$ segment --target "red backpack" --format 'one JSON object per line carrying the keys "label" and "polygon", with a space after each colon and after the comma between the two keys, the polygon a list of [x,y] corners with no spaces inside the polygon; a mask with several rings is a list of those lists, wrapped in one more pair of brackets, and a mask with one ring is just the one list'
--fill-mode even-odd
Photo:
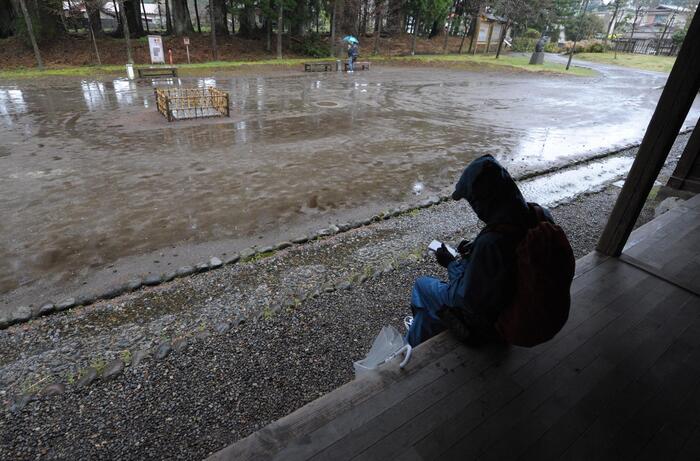
{"label": "red backpack", "polygon": [[549,340],[557,334],[567,321],[570,307],[570,287],[575,273],[575,260],[571,246],[563,230],[558,226],[548,221],[539,205],[528,203],[536,218],[536,224],[528,229],[516,249],[516,288],[511,304],[501,312],[495,324],[495,329],[504,341],[519,346],[531,347]]}

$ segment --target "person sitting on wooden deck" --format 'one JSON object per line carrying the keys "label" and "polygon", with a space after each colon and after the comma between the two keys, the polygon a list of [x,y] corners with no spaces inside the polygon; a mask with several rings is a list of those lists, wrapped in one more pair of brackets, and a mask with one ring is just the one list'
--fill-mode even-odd
{"label": "person sitting on wooden deck", "polygon": [[473,242],[462,241],[458,248],[461,258],[455,258],[444,245],[436,251],[437,262],[448,270],[449,282],[430,277],[417,278],[412,291],[411,304],[413,317],[407,320],[408,331],[406,340],[413,347],[448,328],[454,331],[461,339],[476,342],[495,339],[526,346],[530,346],[550,339],[567,321],[570,300],[569,292],[574,270],[573,253],[564,233],[554,222],[550,212],[539,205],[527,203],[510,174],[489,154],[473,161],[463,172],[452,195],[455,200],[466,199],[476,214],[486,225]]}

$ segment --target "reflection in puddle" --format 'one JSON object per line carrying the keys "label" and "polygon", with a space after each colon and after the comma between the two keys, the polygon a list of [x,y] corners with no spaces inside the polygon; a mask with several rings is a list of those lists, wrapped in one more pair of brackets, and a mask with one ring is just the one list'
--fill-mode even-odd
{"label": "reflection in puddle", "polygon": [[22,90],[16,89],[0,89],[0,115],[18,114],[26,112],[27,107],[24,99]]}

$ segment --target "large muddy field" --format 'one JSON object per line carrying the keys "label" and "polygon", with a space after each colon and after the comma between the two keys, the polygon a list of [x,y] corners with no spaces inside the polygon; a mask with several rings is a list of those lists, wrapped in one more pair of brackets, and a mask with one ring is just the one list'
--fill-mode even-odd
{"label": "large muddy field", "polygon": [[[502,73],[477,73],[460,70],[386,67],[352,75],[335,73],[278,74],[256,77],[185,78],[155,81],[51,79],[0,83],[0,308],[51,300],[152,272],[158,273],[248,247],[280,241],[335,222],[360,217],[446,191],[471,159],[486,153],[493,154],[518,174],[546,169],[641,139],[665,81],[666,75],[598,66],[600,76],[590,78]],[[154,86],[217,87],[231,93],[231,118],[169,123],[155,111]],[[698,118],[696,108],[688,120]]]}

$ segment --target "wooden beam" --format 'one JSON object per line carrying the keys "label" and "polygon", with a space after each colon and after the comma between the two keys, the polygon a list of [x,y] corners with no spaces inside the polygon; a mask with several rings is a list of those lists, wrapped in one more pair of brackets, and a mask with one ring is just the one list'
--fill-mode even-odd
{"label": "wooden beam", "polygon": [[597,246],[599,252],[612,256],[620,255],[646,200],[676,138],[691,106],[700,88],[700,15],[695,14],[689,28],[684,42],[660,98],[636,157]]}
{"label": "wooden beam", "polygon": [[667,184],[670,187],[677,189],[683,189],[684,184],[690,173],[700,154],[700,118],[699,118],[695,128],[673,173]]}

